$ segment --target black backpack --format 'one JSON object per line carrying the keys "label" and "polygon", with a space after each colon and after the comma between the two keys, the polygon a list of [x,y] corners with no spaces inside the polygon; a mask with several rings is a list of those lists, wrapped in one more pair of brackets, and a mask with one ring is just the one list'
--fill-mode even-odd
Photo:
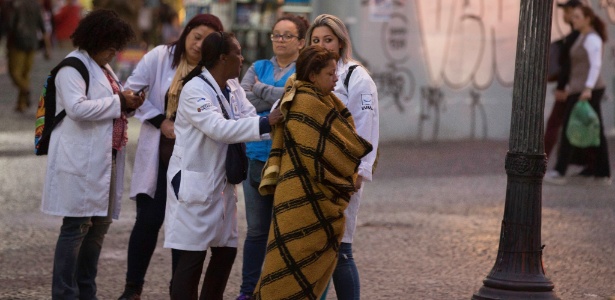
{"label": "black backpack", "polygon": [[76,57],[67,57],[51,70],[44,84],[41,94],[36,115],[35,132],[35,155],[46,155],[48,151],[51,133],[54,128],[66,115],[65,109],[56,115],[56,91],[55,80],[57,72],[63,67],[68,66],[76,68],[86,82],[86,94],[88,93],[89,85],[89,73],[84,63]]}

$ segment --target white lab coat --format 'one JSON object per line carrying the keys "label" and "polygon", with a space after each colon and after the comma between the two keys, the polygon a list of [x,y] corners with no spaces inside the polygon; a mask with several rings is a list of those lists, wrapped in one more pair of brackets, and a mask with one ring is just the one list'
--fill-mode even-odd
{"label": "white lab coat", "polygon": [[[236,206],[237,198],[235,185],[228,183],[226,178],[225,163],[228,144],[260,140],[259,129],[259,119],[254,108],[247,98],[237,79],[227,81],[230,90],[230,106],[220,88],[206,68],[202,73],[216,89],[215,93],[210,86],[200,78],[196,77],[189,81],[182,89],[175,124],[176,141],[167,174],[167,199],[165,221],[165,238],[164,247],[183,250],[196,251],[206,250],[210,247],[237,247],[237,225]],[[180,187],[177,198],[170,181],[181,170]],[[232,120],[226,120],[223,116],[216,96],[220,97],[221,101]]]}
{"label": "white lab coat", "polygon": [[[362,176],[364,181],[371,181],[373,165],[375,161],[379,139],[379,117],[377,88],[371,77],[364,68],[360,66],[355,68],[350,77],[347,90],[343,83],[347,76],[349,67],[358,63],[350,61],[346,63],[339,59],[336,73],[339,78],[334,89],[334,93],[346,106],[352,115],[357,133],[372,144],[373,150],[362,159],[358,171],[359,176]],[[346,243],[352,243],[363,189],[363,188],[352,195],[348,206],[345,211],[346,221],[346,227],[342,241]]]}
{"label": "white lab coat", "polygon": [[126,82],[125,88],[130,90],[137,91],[146,86],[149,87],[146,93],[146,100],[143,104],[135,113],[135,117],[142,122],[137,147],[129,196],[134,200],[137,194],[142,193],[146,194],[153,198],[156,190],[159,156],[160,130],[146,120],[165,114],[165,96],[170,86],[176,71],[172,66],[172,51],[175,49],[163,44],[151,50],[142,58]]}
{"label": "white lab coat", "polygon": [[[67,55],[77,57],[84,62],[89,72],[89,88],[87,96],[85,92],[85,81],[75,68],[65,67],[58,72],[56,78],[56,113],[66,109],[66,117],[56,126],[51,135],[48,155],[46,179],[43,193],[41,211],[52,215],[76,217],[107,216],[110,196],[110,184],[112,165],[112,141],[113,119],[121,117],[121,105],[119,95],[113,95],[112,88],[101,68],[85,51],[76,50]],[[119,217],[121,198],[123,190],[125,148],[117,152],[116,163],[116,192],[113,198],[114,206],[112,217],[116,219]],[[117,78],[107,64],[106,68],[117,81]]]}

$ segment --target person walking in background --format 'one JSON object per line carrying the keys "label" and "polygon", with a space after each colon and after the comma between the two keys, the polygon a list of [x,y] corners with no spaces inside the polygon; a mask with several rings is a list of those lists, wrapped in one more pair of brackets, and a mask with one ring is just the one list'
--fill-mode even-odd
{"label": "person walking in background", "polygon": [[171,43],[176,40],[181,36],[182,30],[178,14],[173,10],[170,15],[168,20],[164,21],[161,28],[161,34],[163,43],[167,44]]}
{"label": "person walking in background", "polygon": [[39,49],[45,49],[45,43],[49,43],[49,46],[52,47],[52,41],[51,43],[52,34],[54,29],[54,25],[52,7],[52,0],[39,0],[41,7],[41,14],[43,18],[43,22],[45,27],[45,31],[38,34],[39,42]]}
{"label": "person walking in background", "polygon": [[312,45],[301,51],[296,63],[296,80],[294,75],[287,81],[284,94],[279,106],[284,116],[284,122],[274,128],[272,135],[272,149],[265,165],[259,191],[263,194],[274,194],[273,214],[263,270],[254,295],[254,299],[318,299],[324,292],[333,272],[336,267],[345,225],[344,211],[348,205],[352,193],[357,192],[357,171],[363,157],[372,151],[371,144],[357,134],[352,116],[342,102],[332,93],[338,79],[336,73],[338,54],[317,45]]}
{"label": "person walking in background", "polygon": [[[600,122],[600,145],[596,147],[589,147],[583,149],[587,167],[579,175],[591,182],[602,185],[611,185],[607,141],[605,136],[601,113],[601,103],[605,90],[605,84],[600,73],[601,69],[604,43],[607,39],[606,27],[603,21],[596,15],[590,7],[580,6],[574,9],[572,16],[572,22],[575,30],[578,30],[580,34],[570,50],[571,65],[570,80],[568,86],[569,95],[566,101],[566,106],[563,129],[567,125],[573,108],[578,101],[588,101],[598,115]],[[548,172],[545,176],[544,180],[549,183],[558,184],[564,184],[568,181],[565,176],[571,157],[578,149],[571,145],[564,130],[562,130],[560,147],[558,153],[555,169]]]}
{"label": "person walking in background", "polygon": [[[11,79],[13,83],[19,90],[18,98],[16,102],[15,111],[19,112],[23,112],[31,106],[30,79],[31,71],[34,61],[34,57],[39,47],[39,37],[43,37],[47,37],[45,25],[42,14],[42,8],[39,1],[27,0],[13,0],[4,7],[10,11],[5,14],[10,18],[7,21],[7,35],[8,70]],[[50,59],[50,44],[49,39],[43,38],[44,44],[44,55],[46,59]]]}
{"label": "person walking in background", "polygon": [[[247,99],[237,79],[243,60],[239,43],[233,34],[220,31],[208,35],[203,42],[201,49],[201,61],[185,78],[176,113],[175,128],[176,139],[167,174],[167,198],[165,220],[165,238],[164,247],[177,250],[177,266],[173,275],[170,299],[183,300],[198,299],[221,300],[227,283],[237,250],[238,234],[236,210],[237,194],[236,185],[229,182],[226,164],[229,144],[260,140],[262,135],[271,131],[271,125],[282,119],[278,110],[265,117],[258,117],[254,108]],[[211,249],[211,258],[208,265],[199,298],[198,287],[206,255],[207,249]]]}
{"label": "person walking in background", "polygon": [[[336,16],[325,14],[316,17],[307,34],[308,45],[319,45],[340,54],[340,59],[337,64],[336,73],[340,79],[337,83],[333,92],[346,106],[353,117],[357,133],[363,138],[370,142],[375,149],[377,149],[379,140],[379,122],[378,95],[376,85],[365,68],[352,58],[352,45],[348,31],[343,22]],[[355,230],[358,212],[363,190],[363,181],[371,181],[377,158],[377,151],[373,151],[362,158],[358,170],[358,178],[356,184],[357,192],[352,195],[348,207],[345,211],[346,219],[346,227],[340,248],[339,259],[333,277],[333,281],[338,299],[360,299],[360,282],[358,270],[353,258],[352,243]]]}
{"label": "person walking in background", "polygon": [[59,10],[53,17],[54,25],[54,36],[58,43],[61,48],[68,49],[72,47],[70,37],[75,30],[81,18],[82,11],[82,7],[79,5],[78,0],[65,0],[63,6]]}
{"label": "person walking in background", "polygon": [[[241,86],[245,90],[247,98],[255,107],[259,116],[268,116],[272,106],[284,93],[284,85],[289,77],[295,73],[295,63],[300,51],[305,46],[305,36],[309,23],[302,17],[290,14],[280,17],[273,26],[271,37],[274,55],[270,60],[258,60],[250,67],[242,79]],[[271,148],[271,139],[257,142],[250,142],[246,144],[249,161],[248,177],[243,183],[246,212],[247,232],[243,250],[242,281],[238,300],[250,299],[260,275],[265,254],[271,220],[273,200],[273,195],[260,196],[258,189],[262,170]]]}
{"label": "person walking in background", "polygon": [[574,9],[582,5],[581,1],[575,0],[570,0],[566,2],[557,4],[558,7],[563,8],[563,19],[565,23],[570,25],[572,29],[570,33],[560,41],[560,51],[557,60],[560,67],[556,79],[557,83],[554,95],[555,101],[547,121],[544,138],[545,153],[550,159],[552,150],[557,142],[559,133],[562,126],[565,113],[567,95],[566,87],[569,81],[570,75],[570,58],[569,51],[579,35],[579,31],[573,28],[571,17]]}
{"label": "person walking in background", "polygon": [[147,53],[141,60],[126,81],[126,88],[133,90],[147,89],[147,100],[134,116],[142,122],[136,153],[129,198],[136,200],[137,212],[135,223],[130,238],[128,246],[126,282],[125,288],[119,300],[133,300],[140,299],[146,273],[157,242],[159,231],[164,221],[167,193],[166,173],[175,141],[174,122],[183,78],[201,61],[201,43],[210,33],[224,30],[219,17],[209,14],[198,14],[189,21],[178,39],[170,44],[158,46]]}
{"label": "person walking in background", "polygon": [[79,49],[70,53],[67,57],[76,57],[83,62],[89,72],[89,87],[86,94],[86,82],[76,68],[66,67],[59,70],[55,78],[57,110],[66,112],[66,117],[59,122],[51,134],[41,210],[45,213],[64,217],[55,250],[52,287],[52,299],[96,299],[96,278],[99,257],[104,239],[113,218],[119,217],[124,178],[124,166],[127,138],[127,114],[139,107],[144,101],[144,97],[123,89],[109,64],[116,54],[135,36],[129,25],[118,17],[115,12],[107,10],[96,10],[87,15],[81,22],[72,36],[73,44]]}

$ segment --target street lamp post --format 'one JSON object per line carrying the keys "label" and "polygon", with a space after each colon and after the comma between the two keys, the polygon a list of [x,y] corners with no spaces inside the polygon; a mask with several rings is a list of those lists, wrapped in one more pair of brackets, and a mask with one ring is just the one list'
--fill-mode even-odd
{"label": "street lamp post", "polygon": [[553,0],[521,0],[513,94],[513,98],[509,147],[505,162],[505,168],[508,176],[504,214],[502,222],[498,254],[494,266],[483,282],[483,286],[471,298],[477,300],[492,299],[559,299],[553,290],[555,285],[545,276],[542,260],[541,227],[542,181],[546,170],[546,158],[543,141],[544,96],[546,89],[547,56],[550,39]]}

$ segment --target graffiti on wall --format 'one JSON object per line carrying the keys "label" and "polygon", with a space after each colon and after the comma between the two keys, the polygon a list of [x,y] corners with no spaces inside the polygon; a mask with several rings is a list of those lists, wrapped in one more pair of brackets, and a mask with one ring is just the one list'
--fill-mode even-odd
{"label": "graffiti on wall", "polygon": [[495,80],[503,86],[512,86],[514,74],[514,67],[516,43],[516,30],[511,32],[510,28],[517,28],[518,22],[519,0],[416,0],[416,15],[419,24],[423,50],[432,85],[445,85],[453,89],[459,89],[469,86],[478,90],[484,90],[490,87]]}
{"label": "graffiti on wall", "polygon": [[[371,74],[375,83],[378,88],[379,102],[383,108],[392,107],[402,113],[406,111],[406,106],[408,106],[415,93],[416,83],[414,73],[408,68],[403,66],[404,62],[410,60],[408,20],[405,15],[394,13],[390,17],[388,22],[383,22],[381,32],[381,45],[383,45],[383,52],[387,62],[383,64],[384,68],[371,68]],[[395,7],[404,6],[404,2],[398,1],[394,1]],[[367,5],[369,1],[364,1],[363,4]]]}
{"label": "graffiti on wall", "polygon": [[600,3],[600,8],[604,10],[607,18],[609,22],[614,23],[615,23],[615,0],[601,0]]}
{"label": "graffiti on wall", "polygon": [[380,105],[384,108],[391,106],[394,106],[399,112],[403,113],[412,98],[415,91],[415,79],[410,69],[398,66],[394,63],[389,63],[384,70],[372,73],[372,77],[378,89],[378,93]]}
{"label": "graffiti on wall", "polygon": [[429,75],[428,81],[429,87],[423,88],[420,108],[421,112],[419,120],[419,139],[423,134],[423,121],[432,120],[432,139],[437,139],[441,113],[445,108],[445,96],[441,88],[446,87],[453,90],[461,90],[469,87],[469,138],[486,138],[488,134],[487,111],[484,105],[481,91],[487,90],[496,82],[503,87],[513,87],[516,41],[516,29],[518,24],[519,0],[417,0],[414,5],[418,24],[424,63]]}
{"label": "graffiti on wall", "polygon": [[[462,110],[469,118],[453,117],[460,120],[469,120],[464,125],[471,138],[486,138],[491,131],[497,132],[502,126],[491,129],[487,120],[491,110],[484,104],[496,101],[512,101],[508,93],[513,85],[516,55],[518,23],[521,0],[429,0],[393,1],[394,9],[386,22],[372,22],[367,29],[375,34],[369,36],[371,45],[379,39],[377,63],[370,70],[378,88],[383,108],[392,108],[401,113],[418,113],[418,134],[421,138],[425,129],[425,138],[436,138],[441,130],[440,121],[446,122],[445,108],[459,102],[460,97],[467,99],[467,109]],[[615,0],[580,0],[592,7],[608,24],[615,24]],[[561,1],[553,1],[553,13],[552,40],[559,39],[570,32],[570,26],[563,21],[563,10],[556,5]],[[615,62],[615,43],[609,43],[606,50],[609,55],[608,62]],[[363,0],[362,4],[368,13],[367,6],[375,0]],[[498,99],[491,99],[488,95],[497,95]],[[503,89],[506,93],[492,93]]]}

